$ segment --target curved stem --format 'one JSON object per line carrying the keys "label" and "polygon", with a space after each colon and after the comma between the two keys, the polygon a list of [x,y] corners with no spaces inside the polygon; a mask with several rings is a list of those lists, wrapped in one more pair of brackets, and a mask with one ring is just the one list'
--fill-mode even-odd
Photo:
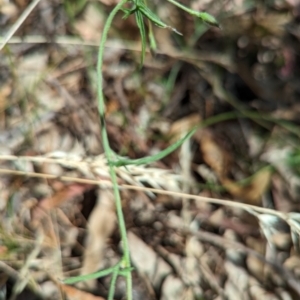
{"label": "curved stem", "polygon": [[[113,19],[117,13],[128,0],[121,0],[114,8],[109,15],[105,23],[99,46],[97,68],[97,78],[98,108],[100,116],[101,126],[101,132],[104,151],[108,161],[115,199],[115,202],[119,226],[123,249],[123,267],[126,268],[131,269],[131,265],[129,249],[127,235],[120,194],[118,187],[116,173],[113,165],[111,162],[113,158],[113,152],[110,147],[107,134],[105,120],[105,104],[103,92],[103,84],[102,71],[104,50],[108,32],[110,28]],[[132,278],[131,273],[129,270],[126,274],[127,298],[128,300],[132,300]]]}

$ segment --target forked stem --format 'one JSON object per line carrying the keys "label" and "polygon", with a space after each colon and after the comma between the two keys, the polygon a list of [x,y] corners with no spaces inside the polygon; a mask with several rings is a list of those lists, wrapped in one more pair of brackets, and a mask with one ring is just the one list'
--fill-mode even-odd
{"label": "forked stem", "polygon": [[[128,0],[121,0],[114,8],[109,15],[105,23],[100,41],[99,49],[98,53],[97,72],[97,80],[98,108],[100,116],[101,124],[101,132],[104,150],[109,165],[109,169],[112,182],[119,227],[122,242],[123,250],[123,267],[129,270],[131,269],[131,265],[129,247],[127,236],[126,227],[124,217],[122,209],[122,204],[120,194],[118,187],[117,178],[115,168],[111,162],[114,158],[114,154],[110,147],[107,134],[105,120],[105,104],[103,92],[102,68],[103,64],[103,60],[105,45],[107,39],[107,35],[112,23],[113,19],[117,13]],[[132,300],[132,280],[131,271],[128,271],[125,276],[126,278],[126,282],[127,300]]]}

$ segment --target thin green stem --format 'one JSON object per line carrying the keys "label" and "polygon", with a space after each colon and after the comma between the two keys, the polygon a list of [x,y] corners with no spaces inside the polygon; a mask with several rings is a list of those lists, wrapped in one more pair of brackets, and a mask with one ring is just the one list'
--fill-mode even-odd
{"label": "thin green stem", "polygon": [[[124,268],[131,268],[129,248],[126,229],[124,217],[122,209],[122,204],[117,182],[117,178],[115,170],[113,165],[111,164],[114,154],[110,147],[107,134],[105,120],[105,104],[103,92],[103,85],[102,70],[103,60],[105,45],[107,39],[107,35],[112,23],[113,19],[117,13],[128,0],[121,0],[114,8],[109,15],[106,21],[101,38],[99,47],[97,68],[98,100],[98,108],[100,116],[101,124],[101,132],[104,151],[108,161],[111,179],[113,184],[113,190],[115,198],[115,202],[119,226],[123,249]],[[127,299],[130,300],[132,299],[132,277],[130,271],[126,273]]]}
{"label": "thin green stem", "polygon": [[114,299],[115,287],[117,279],[119,272],[119,265],[112,274],[112,276],[109,290],[108,299],[108,300],[112,300]]}
{"label": "thin green stem", "polygon": [[118,270],[120,266],[120,262],[114,266],[110,268],[93,273],[69,278],[64,280],[63,282],[66,284],[73,284],[82,281],[94,279],[100,278],[106,276],[115,272],[115,270]]}
{"label": "thin green stem", "polygon": [[189,8],[185,6],[174,0],[166,0],[168,1],[174,5],[185,11],[191,15],[201,19],[206,23],[212,26],[219,27],[220,29],[220,26],[218,22],[213,16],[208,13],[204,12],[200,12]]}
{"label": "thin green stem", "polygon": [[191,9],[190,9],[187,7],[181,4],[176,1],[172,0],[166,0],[176,6],[185,11],[191,15],[196,16],[198,16],[198,13]]}

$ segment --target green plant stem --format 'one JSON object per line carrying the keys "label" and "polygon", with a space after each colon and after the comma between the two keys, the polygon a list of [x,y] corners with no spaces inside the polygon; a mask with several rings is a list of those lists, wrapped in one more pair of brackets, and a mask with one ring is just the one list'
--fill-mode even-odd
{"label": "green plant stem", "polygon": [[[105,104],[103,92],[103,85],[102,70],[103,60],[105,45],[107,39],[107,35],[112,23],[113,19],[117,13],[128,0],[121,0],[114,8],[109,15],[105,23],[102,34],[99,47],[97,68],[98,100],[98,108],[100,116],[101,124],[101,132],[104,151],[108,161],[111,179],[113,184],[113,189],[118,220],[123,249],[124,268],[131,268],[131,263],[130,259],[129,246],[127,236],[126,227],[123,213],[122,208],[122,204],[117,182],[117,178],[116,173],[114,167],[111,163],[114,155],[110,147],[107,134],[105,120]],[[127,299],[130,300],[132,299],[132,277],[130,271],[126,273]]]}
{"label": "green plant stem", "polygon": [[64,280],[63,282],[66,284],[73,284],[82,281],[94,279],[100,278],[108,275],[113,273],[117,270],[119,270],[120,264],[120,262],[119,261],[116,265],[110,268],[93,273],[69,278]]}
{"label": "green plant stem", "polygon": [[166,0],[169,2],[183,10],[190,14],[194,16],[198,16],[197,14],[194,10],[190,9],[187,7],[181,4],[176,1],[172,0]]}
{"label": "green plant stem", "polygon": [[108,299],[109,300],[113,300],[114,298],[115,287],[118,275],[119,269],[119,265],[112,274],[112,276],[109,290]]}
{"label": "green plant stem", "polygon": [[206,23],[212,26],[219,27],[220,29],[220,26],[217,20],[211,15],[205,12],[202,12],[196,11],[185,6],[174,0],[166,0],[176,6],[185,11],[189,14],[196,17],[201,19]]}

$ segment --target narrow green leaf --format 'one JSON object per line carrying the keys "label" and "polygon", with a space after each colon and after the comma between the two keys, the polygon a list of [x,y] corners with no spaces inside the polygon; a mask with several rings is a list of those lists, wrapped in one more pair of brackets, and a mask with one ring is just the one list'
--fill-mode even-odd
{"label": "narrow green leaf", "polygon": [[66,279],[63,282],[66,284],[73,284],[78,282],[87,280],[100,278],[108,275],[114,272],[117,267],[118,269],[118,265],[104,270],[103,270],[90,274],[73,277]]}
{"label": "narrow green leaf", "polygon": [[136,11],[136,7],[135,7],[131,9],[127,9],[123,8],[122,10],[124,14],[124,17],[123,15],[122,19],[126,19],[132,14]]}
{"label": "narrow green leaf", "polygon": [[142,14],[150,20],[157,26],[163,28],[167,28],[168,26],[168,25],[161,21],[158,16],[154,13],[146,6],[142,4],[139,4],[138,6],[138,10],[141,11]]}
{"label": "narrow green leaf", "polygon": [[209,118],[205,120],[202,122],[181,139],[164,150],[152,156],[150,156],[138,159],[133,159],[133,160],[121,158],[115,162],[111,161],[111,165],[116,166],[137,165],[144,164],[148,164],[161,159],[163,158],[175,150],[180,146],[181,146],[184,141],[189,138],[195,133],[197,129],[207,127],[217,123],[238,118],[245,118],[249,117],[249,116],[242,114],[238,114],[234,112],[229,112],[221,114]]}
{"label": "narrow green leaf", "polygon": [[146,37],[146,33],[144,21],[143,16],[143,14],[137,9],[135,13],[136,21],[138,27],[140,32],[141,38],[142,47],[141,56],[141,66],[143,65],[145,57],[146,49],[146,42],[147,44]]}
{"label": "narrow green leaf", "polygon": [[185,11],[191,15],[195,16],[199,18],[206,23],[212,26],[214,26],[220,28],[220,26],[217,20],[211,15],[205,12],[199,12],[195,10],[189,8],[183,5],[175,0],[166,0],[168,1],[174,5]]}
{"label": "narrow green leaf", "polygon": [[139,4],[138,6],[138,10],[140,10],[144,16],[148,18],[151,21],[157,26],[161,28],[166,28],[170,29],[180,35],[182,35],[181,33],[174,28],[168,25],[161,20],[153,11],[143,4]]}
{"label": "narrow green leaf", "polygon": [[154,34],[153,32],[153,28],[152,24],[150,20],[148,20],[148,28],[149,26],[148,34],[150,50],[153,57],[155,55],[157,50],[157,46]]}
{"label": "narrow green leaf", "polygon": [[201,20],[208,24],[212,26],[214,26],[220,28],[220,26],[218,22],[215,17],[214,17],[208,13],[204,12],[199,12],[198,17],[199,15],[199,18],[203,19]]}
{"label": "narrow green leaf", "polygon": [[185,136],[184,137],[168,147],[162,151],[154,155],[145,157],[144,158],[129,160],[131,159],[121,159],[117,161],[111,163],[115,166],[119,166],[134,165],[149,164],[155,161],[157,161],[163,158],[168,155],[182,145],[184,141],[190,138],[195,133],[196,129],[194,129],[191,131]]}

